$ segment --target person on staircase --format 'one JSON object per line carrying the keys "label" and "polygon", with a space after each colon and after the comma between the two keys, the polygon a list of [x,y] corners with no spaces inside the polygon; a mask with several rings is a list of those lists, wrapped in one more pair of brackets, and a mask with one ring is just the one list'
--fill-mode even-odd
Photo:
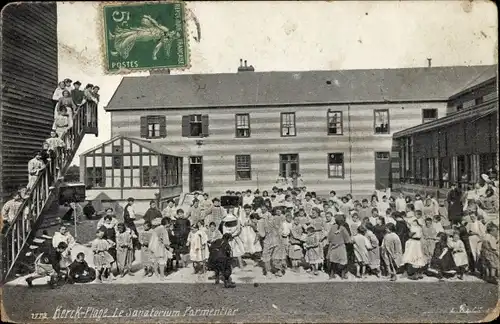
{"label": "person on staircase", "polygon": [[53,94],[52,100],[54,106],[58,103],[59,99],[63,97],[63,92],[66,88],[65,82],[63,81],[62,81],[58,83],[58,85]]}
{"label": "person on staircase", "polygon": [[84,99],[84,91],[80,90],[81,83],[78,81],[77,81],[73,83],[74,88],[71,91],[70,90],[72,99],[75,105],[78,107],[80,106]]}
{"label": "person on staircase", "polygon": [[65,89],[62,93],[63,95],[58,101],[56,105],[55,106],[54,112],[54,116],[57,116],[60,107],[65,106],[67,107],[68,111],[71,115],[72,116],[76,113],[77,109],[77,107],[73,101],[71,94],[69,90]]}
{"label": "person on staircase", "polygon": [[20,189],[14,193],[13,198],[5,203],[2,207],[1,213],[3,222],[2,227],[2,234],[5,234],[11,225],[14,221],[21,205],[23,201],[22,195]]}
{"label": "person on staircase", "polygon": [[42,155],[40,151],[38,151],[34,154],[34,158],[31,159],[28,163],[28,183],[27,188],[29,192],[32,189],[35,184],[39,174],[40,174],[43,169],[45,169],[45,165],[42,160]]}
{"label": "person on staircase", "polygon": [[[65,138],[64,136],[73,126],[73,120],[72,115],[66,106],[60,106],[55,117],[52,129],[54,129],[59,138],[65,141],[67,150],[71,150],[72,146],[72,142],[69,136]],[[68,108],[71,109],[71,107]]]}

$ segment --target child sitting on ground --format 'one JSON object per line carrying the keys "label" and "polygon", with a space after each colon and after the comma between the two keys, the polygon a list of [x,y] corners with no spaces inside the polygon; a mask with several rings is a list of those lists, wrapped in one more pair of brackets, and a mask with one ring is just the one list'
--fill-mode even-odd
{"label": "child sitting on ground", "polygon": [[81,252],[77,254],[77,255],[75,260],[70,264],[69,269],[69,283],[86,283],[94,281],[96,277],[96,271],[89,266],[85,260],[85,253]]}

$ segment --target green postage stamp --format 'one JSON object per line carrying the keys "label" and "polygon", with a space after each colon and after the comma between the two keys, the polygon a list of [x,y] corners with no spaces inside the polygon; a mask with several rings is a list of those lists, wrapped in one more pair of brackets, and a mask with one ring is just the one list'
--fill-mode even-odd
{"label": "green postage stamp", "polygon": [[181,2],[136,2],[138,3],[108,4],[102,4],[104,48],[104,62],[106,72],[113,73],[121,70],[136,71],[145,70],[188,67],[189,63],[188,46],[185,23],[185,5]]}

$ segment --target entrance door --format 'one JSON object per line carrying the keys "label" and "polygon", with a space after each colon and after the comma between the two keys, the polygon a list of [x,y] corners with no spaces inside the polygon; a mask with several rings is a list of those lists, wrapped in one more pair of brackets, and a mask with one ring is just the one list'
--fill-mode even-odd
{"label": "entrance door", "polygon": [[391,169],[390,158],[390,152],[375,152],[375,188],[378,190],[389,188],[390,180],[390,173]]}
{"label": "entrance door", "polygon": [[203,189],[203,170],[202,157],[200,156],[193,156],[189,158],[190,163],[189,168],[189,182],[190,192],[197,191],[202,191]]}

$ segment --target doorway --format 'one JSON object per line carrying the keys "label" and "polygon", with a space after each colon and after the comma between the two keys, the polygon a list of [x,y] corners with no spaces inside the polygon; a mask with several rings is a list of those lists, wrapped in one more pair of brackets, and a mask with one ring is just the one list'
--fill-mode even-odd
{"label": "doorway", "polygon": [[203,191],[203,161],[202,156],[191,156],[189,159],[190,163],[189,164],[189,188],[190,192],[199,191]]}
{"label": "doorway", "polygon": [[391,169],[390,158],[390,152],[375,152],[375,189],[378,190],[389,188],[390,180],[390,173]]}

